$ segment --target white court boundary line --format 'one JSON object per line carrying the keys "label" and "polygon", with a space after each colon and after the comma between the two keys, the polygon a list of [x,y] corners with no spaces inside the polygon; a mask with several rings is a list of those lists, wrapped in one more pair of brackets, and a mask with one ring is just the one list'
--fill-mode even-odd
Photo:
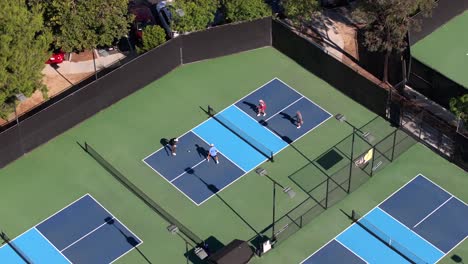
{"label": "white court boundary line", "polygon": [[[294,92],[297,93],[300,98],[295,101],[279,111],[272,115],[276,115],[282,111],[290,107],[295,103],[303,99],[307,100],[325,112],[330,116],[321,122],[290,143],[288,143],[282,148],[273,153],[276,154],[280,152],[312,131],[316,128],[321,126],[325,122],[334,116],[322,107],[290,86],[280,79],[276,77],[267,82],[262,85],[223,109],[216,114],[217,115],[221,113],[227,109],[233,106],[240,110],[244,114],[258,123],[259,121],[253,118],[249,115],[243,110],[236,106],[236,104],[252,94],[256,92],[267,85],[276,80],[280,82],[288,88]],[[194,201],[185,193],[173,184],[174,179],[170,181],[165,177],[158,171],[146,162],[146,159],[158,152],[167,146],[163,146],[158,149],[150,154],[143,158],[142,161],[144,163],[163,178],[197,206],[201,205],[215,195],[219,193],[226,188],[253,170],[254,168],[268,160],[267,158],[266,158],[253,168],[247,172],[243,169],[237,164],[230,159],[226,155],[222,155],[230,161],[245,173],[212,195],[208,197],[200,203]],[[196,136],[209,145],[209,143],[193,131],[198,127],[213,118],[210,117],[194,127],[188,131],[182,134],[179,138],[191,132]],[[277,134],[272,131],[267,127],[264,128],[274,135],[282,140]],[[184,172],[177,176],[177,178],[183,175],[187,172]],[[274,116],[268,117],[270,118]]]}
{"label": "white court boundary line", "polygon": [[427,215],[415,225],[412,227],[415,228],[425,220],[439,209],[453,198],[455,196],[450,196],[450,197],[436,208],[431,212]]}
{"label": "white court boundary line", "polygon": [[408,230],[415,234],[417,236],[443,254],[446,254],[443,251],[424,238],[420,235],[405,225],[388,213],[381,208],[379,207],[372,209],[378,209],[385,214],[398,223]]}
{"label": "white court boundary line", "polygon": [[[458,199],[456,196],[454,196],[443,188],[438,185],[429,179],[425,176],[423,174],[419,173],[407,182],[392,193],[381,202],[361,217],[362,219],[366,216],[372,211],[377,208],[381,210],[386,213],[386,211],[385,211],[379,207],[379,206],[392,197],[398,192],[412,182],[418,177],[420,176],[431,182],[442,190],[446,192],[448,194]],[[310,255],[303,260],[300,264],[301,264],[319,251],[327,245],[334,240],[338,241],[336,238],[346,231],[352,226],[356,224],[354,223],[353,223],[329,241],[324,245],[315,251]],[[466,237],[456,245],[438,260],[435,262],[437,263],[453,250],[455,248],[464,241],[467,237]],[[420,237],[419,234],[418,234],[410,229],[411,231]],[[402,224],[404,227],[408,228],[407,226]],[[441,250],[434,246],[434,247],[442,252]],[[401,224],[398,220],[394,219],[397,221]],[[464,203],[464,202],[460,200],[460,201]],[[426,241],[425,239],[423,238]]]}
{"label": "white court boundary line", "polygon": [[[114,262],[142,244],[143,244],[143,240],[137,236],[137,235],[110,212],[90,194],[86,193],[77,199],[67,205],[61,209],[40,222],[34,226],[28,229],[13,239],[10,239],[12,243],[17,239],[27,233],[34,229],[59,253],[70,263],[73,263],[61,252],[65,250],[64,248],[62,251],[57,248],[43,233],[37,228],[38,226],[51,218],[69,207],[85,197],[88,196],[95,202],[110,215],[112,216],[112,219],[117,221],[124,227],[128,230],[128,232],[138,239],[141,242],[136,246],[131,247],[128,251],[125,252],[110,263]],[[8,245],[4,243],[0,248],[1,249]],[[100,226],[100,227],[107,223],[106,221],[104,224]],[[76,241],[71,244],[74,244],[78,241]],[[66,247],[67,249],[70,245]]]}

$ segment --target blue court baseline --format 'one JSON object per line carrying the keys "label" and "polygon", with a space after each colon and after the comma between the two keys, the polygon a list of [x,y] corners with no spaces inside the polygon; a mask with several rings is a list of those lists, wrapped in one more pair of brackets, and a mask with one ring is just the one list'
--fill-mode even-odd
{"label": "blue court baseline", "polygon": [[[87,194],[16,238],[12,242],[32,263],[43,264],[81,263],[92,264],[111,263],[124,255],[143,242],[103,207],[91,196]],[[26,263],[7,245],[0,247],[0,260],[8,260],[8,263]]]}
{"label": "blue court baseline", "polygon": [[[468,217],[468,206],[464,202],[447,192],[424,176],[419,174],[364,216],[363,225],[379,237],[387,241],[391,238],[394,242],[393,246],[403,254],[418,262],[431,263],[437,263],[455,247],[464,241],[468,235],[468,225],[465,221]],[[356,223],[342,232],[333,240],[307,258],[303,263],[326,263],[320,261],[332,255],[343,256],[352,253],[357,255],[369,263],[410,263]],[[338,240],[344,247],[337,247],[335,244]],[[412,223],[414,227],[408,227],[405,223]],[[386,248],[392,252],[387,252],[382,246]],[[408,214],[405,220],[404,213]],[[370,221],[370,225],[365,223]],[[426,198],[422,199],[418,196]]]}
{"label": "blue court baseline", "polygon": [[[144,158],[143,162],[149,166],[152,170],[159,174],[175,187],[184,195],[197,205],[201,205],[205,201],[234,182],[266,160],[270,153],[276,154],[293,142],[306,134],[330,118],[331,114],[287,85],[279,79],[275,78],[217,114],[215,118],[210,118],[180,137],[177,147],[177,156],[172,157],[167,146],[161,148]],[[219,165],[208,165],[205,160],[210,143],[214,143],[220,152],[218,156],[220,161]],[[257,117],[256,106],[260,98],[268,102],[267,117]],[[292,119],[298,109],[307,118],[302,128],[298,130]],[[244,138],[248,143],[241,139],[237,134]],[[265,118],[269,118],[267,124]]]}

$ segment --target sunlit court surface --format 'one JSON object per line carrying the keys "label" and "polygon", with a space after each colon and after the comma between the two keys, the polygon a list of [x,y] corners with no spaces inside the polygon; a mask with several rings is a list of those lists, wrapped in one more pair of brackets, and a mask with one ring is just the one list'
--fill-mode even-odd
{"label": "sunlit court surface", "polygon": [[446,255],[455,247],[464,241],[468,235],[468,207],[465,202],[454,196],[432,182],[422,175],[418,175],[404,186],[362,217],[352,217],[358,218],[356,223],[352,225],[323,247],[301,263],[309,264],[317,263],[436,263]]}
{"label": "sunlit court surface", "polygon": [[[299,93],[280,80],[275,78],[217,114],[211,113],[212,117],[180,137],[177,156],[173,156],[169,146],[164,146],[144,159],[145,163],[167,180],[194,202],[199,205],[262,163],[267,160],[273,160],[275,155],[292,143],[329,119],[332,115],[309,99]],[[220,152],[219,159],[221,164],[209,163],[207,159],[209,145],[215,143]],[[258,116],[257,106],[260,99],[268,102],[267,115]],[[298,111],[308,119],[298,128],[296,117]]]}
{"label": "sunlit court surface", "polygon": [[[52,259],[59,263],[201,263],[194,251],[200,241],[206,242],[212,253],[236,239],[247,241],[250,246],[257,246],[259,238],[277,238],[273,250],[251,259],[250,264],[300,263],[316,252],[308,261],[321,256],[336,257],[339,263],[361,263],[380,256],[371,248],[381,248],[393,258],[403,262],[408,260],[362,228],[358,220],[364,219],[420,258],[445,264],[452,263],[452,255],[468,258],[468,245],[462,236],[466,229],[463,206],[468,199],[466,173],[332,86],[274,48],[267,47],[181,66],[89,118],[0,170],[2,195],[11,199],[0,199],[1,217],[0,230],[8,236],[10,244],[4,243],[0,249],[0,259],[7,259],[14,263],[27,263],[20,255],[34,263],[50,263],[42,259]],[[219,150],[219,164],[206,159],[211,143]],[[260,98],[267,103],[266,116],[256,116]],[[165,140],[179,138],[175,157]],[[353,209],[362,216],[353,222],[342,211],[350,214]],[[301,111],[304,123],[297,129],[296,111]],[[170,232],[168,227],[177,220],[180,233]],[[260,167],[269,173],[266,178],[256,172]],[[334,118],[341,113],[349,124]],[[371,160],[365,155],[375,148]],[[276,224],[272,227],[274,207]],[[355,165],[364,156],[364,164]],[[354,174],[349,185],[347,175]],[[292,196],[285,190],[293,190],[296,195]]]}

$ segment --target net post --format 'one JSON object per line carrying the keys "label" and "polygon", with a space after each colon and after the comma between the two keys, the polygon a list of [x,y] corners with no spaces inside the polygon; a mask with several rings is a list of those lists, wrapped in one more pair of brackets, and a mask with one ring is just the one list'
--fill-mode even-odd
{"label": "net post", "polygon": [[356,213],[354,209],[351,211],[351,218],[354,223],[356,220]]}
{"label": "net post", "polygon": [[213,109],[209,104],[207,108],[208,114],[209,116],[213,116]]}

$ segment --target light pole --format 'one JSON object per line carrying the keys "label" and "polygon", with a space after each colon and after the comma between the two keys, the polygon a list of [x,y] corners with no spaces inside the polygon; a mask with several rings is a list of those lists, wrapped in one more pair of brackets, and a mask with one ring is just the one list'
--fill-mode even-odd
{"label": "light pole", "polygon": [[[178,235],[185,243],[186,261],[187,264],[189,264],[189,253],[188,255],[189,249],[189,244],[192,248],[194,246],[190,244],[190,242],[181,235],[177,226],[173,224],[171,224],[171,225],[167,227],[167,229],[170,233],[174,235]],[[208,257],[208,255],[204,249],[200,247],[195,247],[195,254],[202,260],[203,260]]]}
{"label": "light pole", "polygon": [[356,131],[360,132],[363,138],[367,140],[370,143],[374,141],[375,139],[375,137],[369,132],[364,132],[357,128],[352,124],[346,120],[346,116],[345,116],[342,114],[339,113],[335,115],[335,117],[338,121],[343,122],[347,124],[351,127],[353,128],[353,133]]}
{"label": "light pole", "polygon": [[267,177],[268,179],[272,181],[273,185],[273,197],[272,222],[272,239],[274,243],[275,238],[275,234],[276,210],[276,185],[280,186],[285,194],[287,194],[290,199],[294,198],[296,194],[294,190],[293,189],[289,187],[285,187],[270,177],[265,169],[264,169],[260,167],[255,170],[255,171],[258,175]]}

